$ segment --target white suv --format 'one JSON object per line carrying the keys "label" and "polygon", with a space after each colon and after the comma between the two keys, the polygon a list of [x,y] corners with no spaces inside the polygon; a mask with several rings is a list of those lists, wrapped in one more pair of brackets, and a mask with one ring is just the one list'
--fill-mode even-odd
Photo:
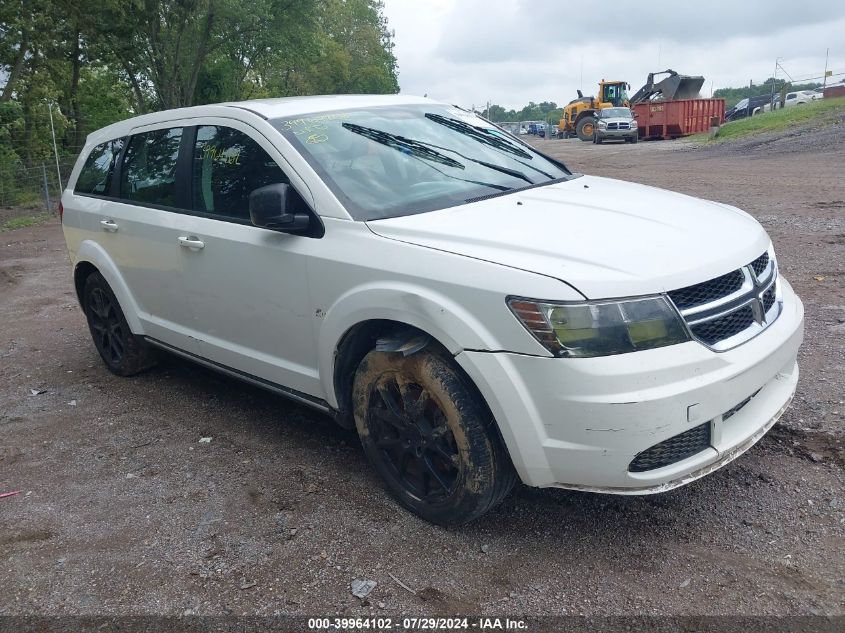
{"label": "white suv", "polygon": [[644,186],[582,175],[462,109],[408,96],[349,96],[259,100],[153,113],[115,124],[90,135],[63,195],[63,222],[76,289],[96,346],[110,371],[132,375],[152,365],[158,347],[283,394],[334,416],[341,425],[357,430],[368,458],[399,502],[430,521],[449,525],[470,521],[501,501],[518,478],[527,485],[626,494],[658,493],[689,482],[728,463],[759,440],[789,405],[798,379],[796,356],[803,334],[803,305],[779,272],[770,240],[757,221],[738,209]]}

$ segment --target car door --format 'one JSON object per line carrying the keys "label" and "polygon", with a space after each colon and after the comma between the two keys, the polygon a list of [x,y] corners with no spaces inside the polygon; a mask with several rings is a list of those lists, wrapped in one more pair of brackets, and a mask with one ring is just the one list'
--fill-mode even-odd
{"label": "car door", "polygon": [[133,131],[120,158],[110,201],[103,208],[99,223],[103,231],[103,243],[111,243],[107,250],[118,268],[136,302],[145,334],[154,339],[196,354],[199,350],[193,336],[193,320],[184,292],[178,238],[178,220],[185,202],[178,181],[182,179],[179,157],[185,140],[184,127],[171,125]]}
{"label": "car door", "polygon": [[[212,119],[192,130],[191,159],[191,198],[192,214],[181,217],[182,236],[192,243],[181,250],[186,296],[196,320],[201,356],[251,376],[322,398],[322,389],[316,369],[317,360],[307,279],[307,260],[319,240],[256,227],[249,220],[248,197],[253,190],[274,183],[289,183],[290,167],[267,139],[248,125],[230,119]],[[305,185],[297,178],[301,190]]]}

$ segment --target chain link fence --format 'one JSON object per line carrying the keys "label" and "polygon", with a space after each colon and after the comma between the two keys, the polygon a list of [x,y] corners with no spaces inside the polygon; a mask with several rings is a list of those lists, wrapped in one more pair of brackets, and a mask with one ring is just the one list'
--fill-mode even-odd
{"label": "chain link fence", "polygon": [[[62,185],[66,184],[69,175],[75,162],[66,160],[64,164],[60,163],[58,171],[55,163],[43,162],[35,166],[29,167],[22,165],[0,165],[0,207],[7,209],[19,207],[23,210],[39,209],[45,211],[57,211]],[[61,185],[58,179],[61,172]]]}
{"label": "chain link fence", "polygon": [[24,108],[21,104],[7,103],[0,110],[0,225],[6,225],[9,220],[57,213],[62,187],[66,185],[70,174],[88,133],[110,122],[91,119],[83,113],[74,119],[62,112],[55,103],[44,102]]}

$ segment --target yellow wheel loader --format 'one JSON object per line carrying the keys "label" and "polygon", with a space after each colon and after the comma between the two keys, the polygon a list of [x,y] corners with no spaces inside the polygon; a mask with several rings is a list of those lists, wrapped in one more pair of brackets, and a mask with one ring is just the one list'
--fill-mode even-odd
{"label": "yellow wheel loader", "polygon": [[559,137],[566,138],[576,136],[583,141],[592,141],[596,123],[595,111],[611,107],[629,106],[626,90],[631,88],[628,83],[621,81],[610,81],[602,80],[599,84],[599,97],[584,97],[579,89],[577,98],[566,105],[563,110],[563,116],[559,125]]}
{"label": "yellow wheel loader", "polygon": [[[672,100],[697,98],[705,77],[681,75],[671,69],[655,73],[649,73],[647,83],[629,99],[627,93],[631,85],[621,81],[607,81],[603,79],[599,84],[598,97],[584,97],[579,89],[577,98],[565,106],[559,126],[559,138],[565,138],[576,136],[583,141],[592,141],[595,130],[596,120],[595,114],[597,110],[612,107],[631,107],[638,103],[655,100],[671,101]],[[664,74],[668,76],[655,84],[655,76]]]}

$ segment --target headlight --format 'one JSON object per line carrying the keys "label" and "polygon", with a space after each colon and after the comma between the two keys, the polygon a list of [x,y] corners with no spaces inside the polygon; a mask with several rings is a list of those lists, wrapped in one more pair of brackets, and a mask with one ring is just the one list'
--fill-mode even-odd
{"label": "headlight", "polygon": [[630,123],[630,129],[637,129],[638,127],[636,120],[632,120]]}
{"label": "headlight", "polygon": [[603,121],[599,121],[598,124],[598,128],[601,129],[606,129],[607,125],[607,123]]}
{"label": "headlight", "polygon": [[573,303],[550,303],[518,298],[508,298],[508,306],[526,329],[545,347],[557,357],[587,357],[604,356],[645,350],[685,342],[690,339],[676,311],[662,295],[631,300]]}

